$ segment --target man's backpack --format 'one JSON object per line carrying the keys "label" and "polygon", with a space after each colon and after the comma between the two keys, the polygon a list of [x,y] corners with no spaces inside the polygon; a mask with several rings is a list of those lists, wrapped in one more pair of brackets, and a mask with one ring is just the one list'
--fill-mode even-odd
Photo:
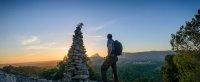
{"label": "man's backpack", "polygon": [[115,55],[120,56],[118,55],[122,55],[123,46],[122,46],[121,42],[120,42],[117,40],[115,40],[114,43],[115,51]]}

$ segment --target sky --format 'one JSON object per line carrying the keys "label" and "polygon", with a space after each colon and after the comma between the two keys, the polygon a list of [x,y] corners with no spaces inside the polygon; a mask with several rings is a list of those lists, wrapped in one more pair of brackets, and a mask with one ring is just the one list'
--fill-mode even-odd
{"label": "sky", "polygon": [[190,21],[194,16],[197,12],[200,7],[200,0],[0,0],[0,64],[26,62],[39,61],[60,60],[66,55],[71,45],[72,41],[72,36],[76,27],[78,23],[83,22],[84,24],[82,30],[84,38],[84,45],[87,51],[87,55],[90,56],[98,52],[102,56],[106,56],[107,52],[106,41],[107,41],[106,36],[109,32],[113,35],[113,39],[122,42],[124,48],[124,52],[135,52],[152,51],[171,50],[171,46],[169,42],[171,37],[171,34],[176,32],[180,26],[185,24],[186,21]]}

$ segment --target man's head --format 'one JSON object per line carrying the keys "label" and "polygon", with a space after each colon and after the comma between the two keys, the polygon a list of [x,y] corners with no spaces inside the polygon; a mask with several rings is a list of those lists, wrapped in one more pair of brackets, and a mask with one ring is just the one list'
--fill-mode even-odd
{"label": "man's head", "polygon": [[108,34],[107,37],[107,39],[112,39],[112,34]]}

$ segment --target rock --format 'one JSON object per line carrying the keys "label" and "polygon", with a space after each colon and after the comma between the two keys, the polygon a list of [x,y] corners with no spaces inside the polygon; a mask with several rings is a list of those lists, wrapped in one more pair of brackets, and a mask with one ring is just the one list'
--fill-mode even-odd
{"label": "rock", "polygon": [[27,77],[18,75],[8,74],[2,71],[0,71],[0,82],[63,82],[61,81],[55,81],[43,79],[39,79],[38,77]]}
{"label": "rock", "polygon": [[16,82],[16,77],[13,75],[5,73],[2,71],[0,71],[0,82]]}
{"label": "rock", "polygon": [[88,79],[88,75],[77,75],[73,77],[72,78],[72,79],[76,79],[83,80]]}

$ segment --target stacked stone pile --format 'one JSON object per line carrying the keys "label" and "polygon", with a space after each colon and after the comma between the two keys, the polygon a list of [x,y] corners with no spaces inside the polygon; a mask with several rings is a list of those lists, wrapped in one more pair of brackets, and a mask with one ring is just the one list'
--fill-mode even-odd
{"label": "stacked stone pile", "polygon": [[74,30],[75,35],[73,35],[73,42],[71,47],[68,52],[68,57],[65,67],[65,69],[63,81],[68,82],[88,82],[89,80],[89,74],[87,64],[88,57],[87,56],[85,53],[86,53],[86,50],[84,46],[83,45],[83,36],[81,30],[81,29],[83,25],[83,23],[79,23],[81,24],[78,24],[75,31]]}

